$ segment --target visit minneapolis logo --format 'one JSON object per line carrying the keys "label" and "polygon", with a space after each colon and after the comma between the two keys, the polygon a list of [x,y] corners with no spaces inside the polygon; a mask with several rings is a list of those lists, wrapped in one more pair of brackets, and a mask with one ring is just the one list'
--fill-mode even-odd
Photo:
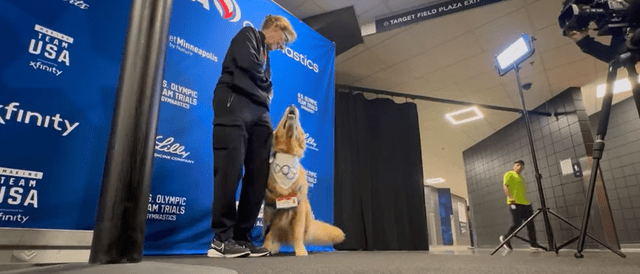
{"label": "visit minneapolis logo", "polygon": [[195,54],[200,56],[203,58],[208,59],[214,62],[218,62],[218,57],[213,53],[202,49],[197,46],[191,44],[183,38],[173,35],[169,35],[168,42],[168,47],[176,49],[186,54],[191,56]]}
{"label": "visit minneapolis logo", "polygon": [[[241,17],[241,11],[239,6],[235,0],[212,0],[222,18],[231,22],[238,22]],[[206,10],[210,10],[209,0],[191,0],[193,1],[201,3]]]}
{"label": "visit minneapolis logo", "polygon": [[65,68],[61,65],[70,66],[70,61],[69,46],[74,43],[74,38],[59,32],[37,24],[33,27],[36,32],[36,37],[31,39],[28,49],[28,52],[33,55],[37,56],[35,60],[29,62],[29,66],[36,70],[45,71],[58,76],[63,72],[62,68]]}

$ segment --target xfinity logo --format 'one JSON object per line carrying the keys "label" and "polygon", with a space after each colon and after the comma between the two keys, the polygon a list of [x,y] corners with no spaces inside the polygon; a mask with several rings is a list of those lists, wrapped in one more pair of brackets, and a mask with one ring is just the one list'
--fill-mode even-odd
{"label": "xfinity logo", "polygon": [[0,212],[0,221],[7,222],[18,222],[23,224],[25,222],[29,219],[29,216],[22,216],[21,214],[15,215],[5,214],[4,212]]}
{"label": "xfinity logo", "polygon": [[[51,126],[56,130],[62,132],[62,136],[66,136],[74,130],[79,124],[78,122],[72,123],[68,120],[60,118],[60,114],[55,114],[54,116],[44,115],[37,112],[27,111],[17,108],[20,104],[17,102],[13,102],[8,105],[0,105],[0,124],[5,125],[14,120],[17,122],[24,123],[30,125],[35,125],[39,127],[49,128]],[[4,113],[1,112],[4,108]]]}
{"label": "xfinity logo", "polygon": [[[220,15],[223,19],[228,20],[231,22],[239,22],[241,15],[241,11],[239,6],[235,0],[212,0],[214,4],[218,10]],[[191,0],[193,1],[201,3],[206,10],[210,10],[209,0]]]}
{"label": "xfinity logo", "polygon": [[317,64],[312,61],[313,60],[307,59],[306,55],[296,52],[292,49],[288,47],[287,47],[281,51],[286,54],[289,57],[300,63],[305,66],[309,69],[312,70],[317,73],[319,72],[319,68]]}
{"label": "xfinity logo", "polygon": [[41,70],[49,72],[54,74],[57,76],[59,76],[62,72],[62,70],[60,70],[54,66],[50,66],[45,64],[40,61],[37,62],[33,61],[29,61],[32,68],[36,70]]}
{"label": "xfinity logo", "polygon": [[74,5],[79,8],[85,10],[89,8],[89,4],[83,2],[85,1],[81,0],[62,0],[63,2],[67,2],[72,5]]}

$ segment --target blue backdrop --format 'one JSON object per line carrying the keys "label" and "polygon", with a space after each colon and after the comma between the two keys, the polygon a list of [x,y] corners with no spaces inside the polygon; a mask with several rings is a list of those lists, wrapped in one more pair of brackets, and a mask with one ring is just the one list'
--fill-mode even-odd
{"label": "blue backdrop", "polygon": [[[244,25],[252,25],[259,29],[266,14],[281,15],[289,19],[298,35],[298,39],[285,50],[270,53],[274,90],[274,96],[271,108],[271,116],[274,126],[279,121],[286,107],[293,104],[300,108],[302,127],[307,134],[307,150],[302,162],[308,174],[307,178],[311,184],[309,195],[314,214],[317,219],[333,223],[334,73],[335,45],[271,1],[265,0],[174,0],[167,51],[164,79],[165,87],[162,98],[157,136],[154,170],[147,221],[147,234],[144,254],[205,254],[213,235],[210,228],[213,191],[212,128],[213,115],[212,108],[213,91],[221,73],[222,63],[231,40]],[[253,232],[256,242],[261,243],[261,219]],[[308,247],[312,250],[327,250],[331,247]],[[291,251],[285,247],[283,251]]]}
{"label": "blue backdrop", "polygon": [[[91,230],[94,226],[109,132],[131,0],[100,1],[96,0],[0,0],[0,32],[3,36],[0,48],[0,227]],[[283,15],[290,20],[299,38],[288,49],[270,54],[273,73],[274,95],[271,111],[274,124],[278,122],[287,105],[295,104],[300,109],[302,125],[307,134],[307,152],[302,161],[311,185],[309,195],[316,219],[333,223],[334,44],[269,0],[174,0],[167,50],[164,84],[157,135],[153,175],[147,219],[146,254],[204,254],[213,235],[210,229],[212,196],[212,93],[221,71],[221,64],[231,39],[246,24],[259,28],[266,14]],[[256,242],[261,242],[261,225],[254,232]],[[330,247],[319,247],[314,250],[326,250]]]}
{"label": "blue backdrop", "polygon": [[34,0],[0,0],[0,85],[0,227],[38,228],[91,230],[94,226],[109,131],[126,31],[130,0],[112,0],[108,1],[88,0],[81,1],[57,0],[40,1]]}

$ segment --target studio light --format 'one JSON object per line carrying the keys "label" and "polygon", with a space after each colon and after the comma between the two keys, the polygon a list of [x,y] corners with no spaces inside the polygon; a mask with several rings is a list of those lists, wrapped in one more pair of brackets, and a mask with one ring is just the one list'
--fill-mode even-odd
{"label": "studio light", "polygon": [[526,34],[522,34],[520,38],[518,39],[499,54],[495,58],[496,67],[500,76],[502,76],[512,69],[518,64],[532,56],[534,52],[534,48],[532,43],[532,39]]}

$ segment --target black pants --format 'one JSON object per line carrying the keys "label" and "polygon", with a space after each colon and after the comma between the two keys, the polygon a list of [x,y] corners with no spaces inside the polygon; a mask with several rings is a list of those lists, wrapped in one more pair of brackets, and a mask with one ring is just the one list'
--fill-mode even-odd
{"label": "black pants", "polygon": [[[525,205],[515,204],[515,210],[510,204],[509,208],[512,216],[512,225],[509,229],[505,237],[507,237],[517,229],[525,221],[533,215],[533,210],[531,205]],[[533,220],[532,222],[527,223],[527,227],[529,239],[532,246],[537,246],[536,232]]]}
{"label": "black pants", "polygon": [[[256,221],[264,198],[269,169],[269,158],[272,142],[273,131],[267,107],[255,104],[246,97],[232,92],[231,88],[224,86],[217,86],[214,95],[213,106],[214,112],[213,146],[214,168],[214,196],[212,210],[212,222],[211,226],[217,240],[224,241],[231,239],[247,241],[249,233]],[[243,165],[245,170],[237,212],[235,196],[242,174]]]}

